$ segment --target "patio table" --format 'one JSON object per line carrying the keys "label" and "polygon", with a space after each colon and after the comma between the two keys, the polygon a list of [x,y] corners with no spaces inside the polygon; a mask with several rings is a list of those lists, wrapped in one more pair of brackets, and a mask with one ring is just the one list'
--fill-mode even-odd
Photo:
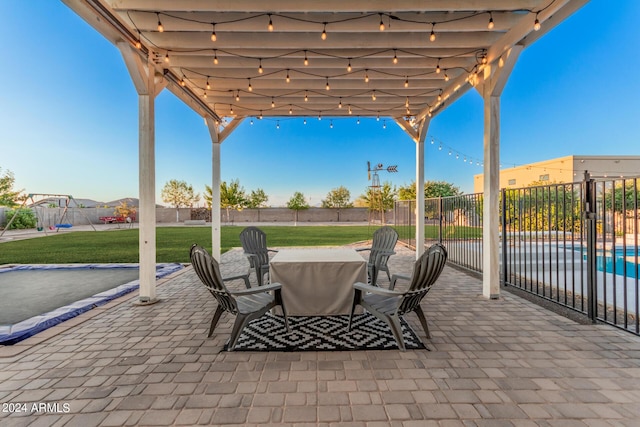
{"label": "patio table", "polygon": [[366,261],[353,249],[336,248],[332,249],[313,249],[280,250],[272,259],[270,263],[270,273],[271,283],[282,283],[282,296],[288,315],[297,316],[332,315],[349,314],[353,297],[353,282],[367,282]]}

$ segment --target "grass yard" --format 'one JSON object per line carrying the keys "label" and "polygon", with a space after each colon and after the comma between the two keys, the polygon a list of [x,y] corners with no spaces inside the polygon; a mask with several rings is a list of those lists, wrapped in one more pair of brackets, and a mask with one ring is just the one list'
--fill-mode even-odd
{"label": "grass yard", "polygon": [[[23,240],[0,243],[0,264],[105,263],[138,263],[138,229],[120,229],[119,230],[75,232]],[[371,239],[373,233],[378,227],[372,226],[264,226],[261,229],[267,234],[269,247],[302,246],[337,246]],[[211,250],[211,229],[207,227],[159,227],[156,234],[157,262],[189,262],[189,249],[192,243],[198,243]],[[238,226],[222,226],[221,231],[221,241],[222,253],[234,247],[240,247],[239,234],[244,227]]]}

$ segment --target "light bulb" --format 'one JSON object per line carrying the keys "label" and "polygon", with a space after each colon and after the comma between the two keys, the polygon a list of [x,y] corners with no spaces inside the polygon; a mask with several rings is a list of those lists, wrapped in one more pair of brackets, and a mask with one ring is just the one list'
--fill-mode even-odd
{"label": "light bulb", "polygon": [[279,129],[280,128],[279,121],[277,121],[277,123],[276,128]]}
{"label": "light bulb", "polygon": [[214,42],[217,41],[217,37],[215,29],[215,24],[212,24],[213,28],[212,27],[211,40],[212,41]]}
{"label": "light bulb", "polygon": [[271,107],[274,108],[275,106],[274,98],[272,97]]}
{"label": "light bulb", "polygon": [[382,19],[382,14],[380,14],[380,18],[379,29],[380,31],[384,31],[385,30],[385,26]]}
{"label": "light bulb", "polygon": [[358,126],[360,123],[360,118],[358,117],[356,124],[357,123]]}
{"label": "light bulb", "polygon": [[376,99],[375,89],[374,91],[373,89],[372,96],[372,100],[375,101]]}
{"label": "light bulb", "polygon": [[386,129],[386,121],[387,120],[383,121],[383,129]]}
{"label": "light bulb", "polygon": [[379,116],[379,112],[376,117],[376,121],[379,121],[380,117]]}
{"label": "light bulb", "polygon": [[217,51],[214,51],[214,57],[213,62],[216,66],[217,65],[219,61],[218,62]]}
{"label": "light bulb", "polygon": [[430,34],[429,40],[432,42],[434,42],[436,39],[436,35],[433,29],[432,30]]}
{"label": "light bulb", "polygon": [[259,119],[262,120],[263,118],[262,110],[260,110]]}
{"label": "light bulb", "polygon": [[490,30],[492,30],[494,27],[494,22],[491,12],[490,15],[490,20],[489,20],[487,28]]}
{"label": "light bulb", "polygon": [[208,79],[207,78],[206,85],[207,90],[210,90],[211,88],[210,84]]}
{"label": "light bulb", "polygon": [[409,105],[409,100],[408,95],[406,98],[405,107],[408,108],[410,104]]}
{"label": "light bulb", "polygon": [[319,112],[318,119],[319,121],[322,120],[321,112],[320,114]]}
{"label": "light bulb", "polygon": [[263,69],[261,63],[261,59],[259,65],[258,69],[258,73],[261,74],[263,73]]}
{"label": "light bulb", "polygon": [[234,106],[230,105],[230,114],[232,115],[234,114],[233,107]]}
{"label": "light bulb", "polygon": [[352,71],[352,68],[350,60],[349,61],[347,68],[347,71],[350,72]]}
{"label": "light bulb", "polygon": [[292,115],[292,107],[290,107],[289,110],[289,115]]}
{"label": "light bulb", "polygon": [[165,62],[169,62],[169,56],[168,52],[167,52],[164,59]]}
{"label": "light bulb", "polygon": [[329,82],[327,77],[326,86],[325,88],[328,92],[330,89],[330,87]]}
{"label": "light bulb", "polygon": [[404,86],[406,89],[409,85],[408,77],[406,77],[406,79],[404,83]]}
{"label": "light bulb", "polygon": [[352,112],[351,105],[348,105],[348,112],[351,116]]}
{"label": "light bulb", "polygon": [[538,17],[538,13],[536,13],[536,17],[534,23],[534,31],[539,31],[541,27],[540,21],[539,21]]}
{"label": "light bulb", "polygon": [[397,56],[395,49],[394,51],[393,64],[397,64],[398,63],[398,59]]}
{"label": "light bulb", "polygon": [[268,31],[272,32],[274,29],[271,17],[271,15],[269,15]]}
{"label": "light bulb", "polygon": [[307,102],[308,102],[308,98],[306,90],[305,92],[304,101]]}
{"label": "light bulb", "polygon": [[290,80],[289,69],[288,71],[287,69],[286,80],[285,78],[287,84],[288,82],[289,84]]}
{"label": "light bulb", "polygon": [[158,32],[164,32],[164,28],[160,20],[159,15],[160,14],[157,14],[158,18],[157,29]]}
{"label": "light bulb", "polygon": [[253,89],[249,78],[248,91],[251,92],[252,92]]}
{"label": "light bulb", "polygon": [[341,110],[342,106],[341,98],[338,105],[338,109],[339,107]]}
{"label": "light bulb", "polygon": [[180,81],[180,85],[184,87],[185,85],[185,81],[183,76]]}
{"label": "light bulb", "polygon": [[307,124],[306,117],[303,121],[303,124],[306,125]]}
{"label": "light bulb", "polygon": [[306,66],[310,65],[309,64],[309,62],[307,56],[307,52],[305,49],[304,64]]}
{"label": "light bulb", "polygon": [[236,101],[240,101],[239,91],[238,89],[235,99]]}
{"label": "light bulb", "polygon": [[325,22],[321,36],[322,41],[323,40],[326,40],[327,36],[326,29],[326,24]]}
{"label": "light bulb", "polygon": [[368,83],[369,82],[369,78],[367,70],[365,70],[365,75],[364,79],[365,83]]}
{"label": "light bulb", "polygon": [[440,69],[439,62],[436,67],[436,72],[438,75],[441,71],[441,67]]}
{"label": "light bulb", "polygon": [[250,121],[250,125],[253,125],[254,123],[252,118]]}
{"label": "light bulb", "polygon": [[206,90],[203,94],[203,96],[206,100],[207,96]]}
{"label": "light bulb", "polygon": [[331,119],[330,124],[330,128],[332,129],[333,128],[333,124]]}
{"label": "light bulb", "polygon": [[442,99],[442,89],[438,95],[438,101],[441,101]]}
{"label": "light bulb", "polygon": [[138,38],[138,40],[136,40],[135,45],[137,49],[141,49],[142,45],[141,46],[141,42]]}
{"label": "light bulb", "polygon": [[446,70],[444,74],[444,79],[445,81],[449,81],[449,77],[447,73],[446,74]]}

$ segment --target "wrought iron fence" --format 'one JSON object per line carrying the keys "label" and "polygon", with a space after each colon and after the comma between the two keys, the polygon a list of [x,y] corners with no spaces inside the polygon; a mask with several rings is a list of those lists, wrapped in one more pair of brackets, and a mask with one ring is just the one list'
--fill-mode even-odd
{"label": "wrought iron fence", "polygon": [[[501,227],[501,274],[504,285],[513,286],[584,314],[593,320],[605,322],[640,335],[640,290],[639,213],[640,209],[639,178],[615,179],[593,179],[588,176],[581,182],[502,190],[500,203]],[[482,193],[460,196],[425,200],[425,223],[426,245],[440,240],[447,247],[452,263],[478,272],[482,272]],[[401,240],[415,247],[415,201],[396,203],[396,224]]]}

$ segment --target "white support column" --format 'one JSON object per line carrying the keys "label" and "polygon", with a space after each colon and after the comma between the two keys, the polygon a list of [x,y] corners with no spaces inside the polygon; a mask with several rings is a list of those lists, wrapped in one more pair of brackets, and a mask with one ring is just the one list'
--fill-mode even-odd
{"label": "white support column", "polygon": [[140,283],[138,304],[149,304],[157,302],[156,291],[156,248],[155,173],[155,97],[164,86],[161,81],[156,82],[155,68],[150,55],[147,64],[143,63],[138,53],[131,48],[126,42],[117,43],[138,94],[139,102],[139,205],[138,209],[139,229],[139,279]]}
{"label": "white support column", "polygon": [[425,203],[424,188],[425,180],[424,165],[425,161],[424,150],[424,143],[430,122],[430,118],[424,118],[420,124],[418,132],[418,138],[416,141],[416,205],[415,214],[416,212],[415,222],[416,260],[424,253],[425,236],[425,226],[424,222],[425,212]]}
{"label": "white support column", "polygon": [[211,185],[212,191],[212,209],[211,213],[212,217],[212,251],[211,255],[219,262],[221,257],[221,219],[220,196],[221,172],[221,143],[219,140],[218,126],[214,118],[206,117],[206,122],[210,133],[212,144],[212,181]]}
{"label": "white support column", "polygon": [[482,81],[476,87],[484,101],[484,166],[483,223],[483,294],[484,298],[497,299],[500,295],[500,208],[499,204],[500,186],[500,173],[499,169],[500,159],[500,97],[509,76],[522,49],[520,46],[515,46],[507,52],[495,63],[487,66],[483,71]]}

